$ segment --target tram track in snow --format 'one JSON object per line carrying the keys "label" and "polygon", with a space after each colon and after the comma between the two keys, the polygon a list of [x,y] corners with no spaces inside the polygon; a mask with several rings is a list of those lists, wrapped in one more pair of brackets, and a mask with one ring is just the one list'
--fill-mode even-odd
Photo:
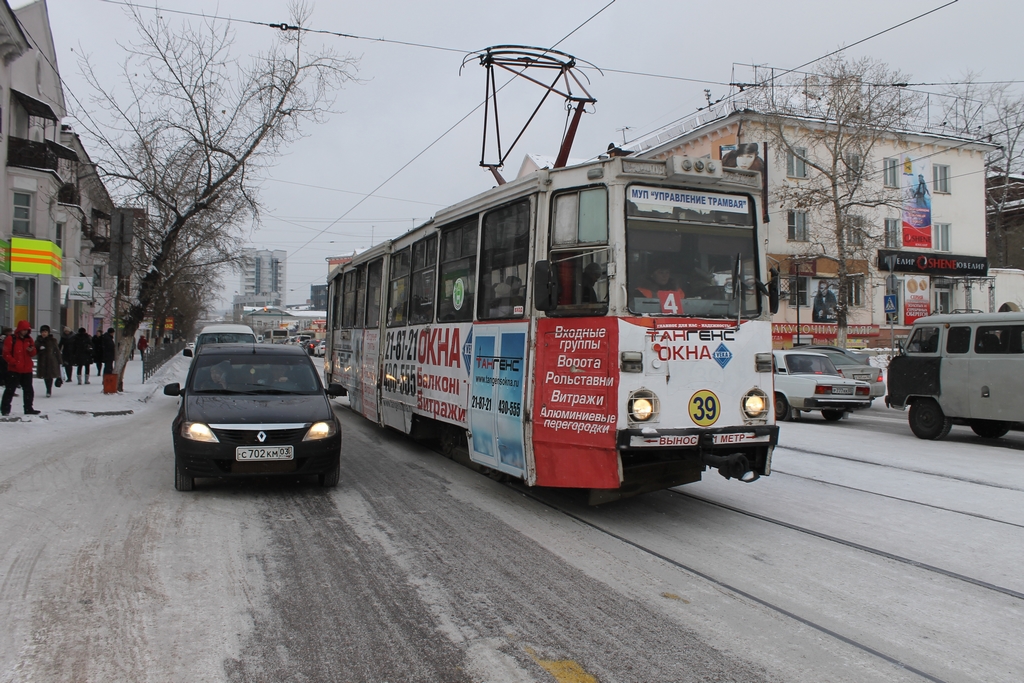
{"label": "tram track in snow", "polygon": [[828,481],[821,479],[794,474],[773,467],[772,475],[782,475],[792,477],[819,484],[867,494],[891,500],[913,504],[933,509],[962,515],[1009,526],[1024,529],[1024,525],[1000,519],[977,513],[954,509],[901,497]]}
{"label": "tram track in snow", "polygon": [[779,445],[776,450],[787,450],[799,453],[824,457],[862,464],[880,467],[940,478],[963,483],[1024,493],[1024,488],[966,477],[962,477],[910,467],[905,467],[847,456],[821,452],[790,446]]}
{"label": "tram track in snow", "polygon": [[[730,592],[740,596],[765,608],[839,641],[860,651],[882,660],[896,667],[933,683],[946,683],[946,681],[913,666],[893,656],[800,615],[700,570],[670,557],[604,527],[537,495],[529,489],[514,482],[504,484],[528,498],[594,530]],[[714,501],[707,501],[699,497],[682,494],[688,497],[714,505]],[[735,511],[744,514],[739,509]],[[670,489],[674,493],[679,493]]]}

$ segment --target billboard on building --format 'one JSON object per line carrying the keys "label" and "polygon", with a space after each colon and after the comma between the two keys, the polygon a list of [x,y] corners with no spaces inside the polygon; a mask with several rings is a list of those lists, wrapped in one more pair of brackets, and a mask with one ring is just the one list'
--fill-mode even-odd
{"label": "billboard on building", "polygon": [[67,298],[70,300],[87,301],[91,301],[93,297],[93,282],[91,278],[83,277],[72,277],[68,279],[68,287]]}
{"label": "billboard on building", "polygon": [[812,321],[816,323],[837,323],[838,281],[834,279],[822,279],[811,279],[811,285],[813,293],[812,312]]}
{"label": "billboard on building", "polygon": [[931,197],[927,180],[931,173],[931,161],[927,158],[914,159],[909,155],[903,154],[901,158],[902,228],[903,247],[932,249]]}
{"label": "billboard on building", "polygon": [[719,157],[723,167],[737,168],[754,171],[761,173],[762,187],[762,220],[768,222],[768,199],[767,194],[768,182],[767,159],[768,149],[767,142],[758,143],[753,142],[730,145],[719,145]]}
{"label": "billboard on building", "polygon": [[919,318],[928,316],[930,312],[930,301],[931,295],[930,276],[915,275],[904,278],[904,325],[910,325]]}

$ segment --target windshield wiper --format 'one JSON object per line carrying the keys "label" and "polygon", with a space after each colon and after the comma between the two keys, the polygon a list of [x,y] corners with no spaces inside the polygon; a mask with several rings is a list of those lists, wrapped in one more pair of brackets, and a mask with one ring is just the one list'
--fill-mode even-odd
{"label": "windshield wiper", "polygon": [[265,388],[258,389],[247,393],[258,394],[287,394],[298,393],[293,391],[269,387]]}

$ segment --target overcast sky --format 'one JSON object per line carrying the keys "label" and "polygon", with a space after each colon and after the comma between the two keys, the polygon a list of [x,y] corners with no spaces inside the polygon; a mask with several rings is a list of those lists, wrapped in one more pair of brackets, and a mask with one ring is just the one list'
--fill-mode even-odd
{"label": "overcast sky", "polygon": [[[351,83],[339,94],[329,123],[306,129],[307,137],[292,146],[266,176],[261,192],[267,211],[250,236],[254,247],[288,250],[288,304],[306,301],[311,283],[325,281],[327,256],[346,253],[404,232],[441,209],[493,186],[491,175],[479,167],[484,110],[477,111],[353,210],[353,206],[480,104],[485,90],[485,70],[473,61],[460,73],[462,53],[352,38],[310,36],[311,46],[321,42],[359,59],[359,83]],[[749,63],[792,68],[945,4],[949,0],[825,0],[719,0],[712,2],[669,0],[618,0],[557,47],[602,68],[656,74],[673,78],[590,71],[590,92],[598,100],[593,113],[584,117],[571,156],[586,159],[604,151],[610,141],[631,140],[693,113],[704,101],[706,87],[714,100],[728,93],[728,82],[750,79]],[[609,0],[519,0],[511,4],[462,0],[348,2],[319,0],[307,27],[470,52],[495,44],[553,45],[606,5]],[[947,7],[848,50],[851,57],[873,56],[908,74],[913,83],[956,80],[969,69],[990,80],[1023,79],[1017,56],[1024,6],[1020,0],[961,0]],[[133,38],[133,28],[122,7],[99,0],[47,0],[62,79],[81,102],[90,92],[79,72],[78,56],[90,54],[102,79],[115,85],[122,44]],[[271,23],[288,21],[287,3],[279,0],[163,0],[161,8]],[[552,97],[508,159],[504,176],[514,178],[525,153],[556,154],[566,119],[562,103]],[[505,143],[511,140],[543,91],[522,81],[501,91],[499,102]],[[275,39],[275,29],[235,22],[235,52],[241,57],[265,48]],[[225,298],[238,288],[236,274],[225,274]],[[167,12],[162,15],[173,24],[201,20]],[[921,90],[942,91],[940,86],[921,86]]]}

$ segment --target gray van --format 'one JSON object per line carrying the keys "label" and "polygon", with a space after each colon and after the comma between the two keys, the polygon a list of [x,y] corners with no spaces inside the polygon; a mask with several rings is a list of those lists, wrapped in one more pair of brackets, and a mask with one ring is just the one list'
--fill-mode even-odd
{"label": "gray van", "polygon": [[967,424],[983,438],[1000,438],[1017,423],[1024,422],[1024,313],[1007,313],[934,315],[916,320],[904,349],[889,365],[887,405],[902,409],[910,405],[909,424],[915,436],[924,439],[940,439],[945,437],[953,424]]}

